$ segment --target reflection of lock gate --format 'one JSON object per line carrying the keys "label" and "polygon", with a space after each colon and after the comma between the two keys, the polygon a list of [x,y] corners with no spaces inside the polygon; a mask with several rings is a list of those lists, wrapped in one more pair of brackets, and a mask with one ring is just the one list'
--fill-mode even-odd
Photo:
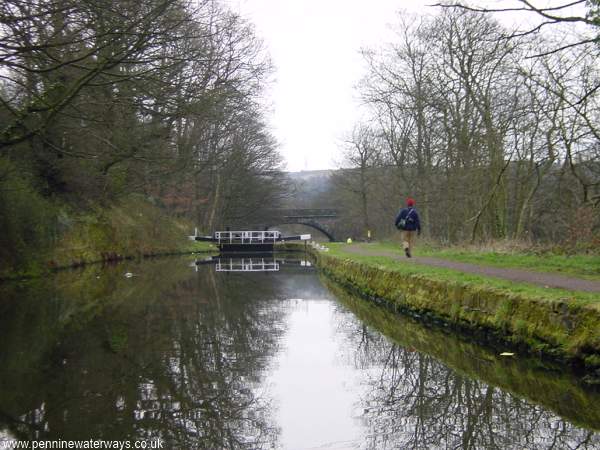
{"label": "reflection of lock gate", "polygon": [[216,265],[216,272],[248,272],[271,271],[279,271],[279,264],[276,260],[269,261],[253,259],[242,259],[240,260],[231,259],[227,260],[219,260]]}
{"label": "reflection of lock gate", "polygon": [[313,266],[311,262],[307,260],[293,259],[281,259],[279,258],[271,260],[270,258],[265,259],[260,257],[254,256],[246,258],[224,258],[211,256],[203,259],[193,261],[190,265],[198,271],[199,265],[214,265],[216,271],[226,272],[229,271],[251,271],[255,272],[264,271],[280,271],[282,265],[288,267],[312,268]]}

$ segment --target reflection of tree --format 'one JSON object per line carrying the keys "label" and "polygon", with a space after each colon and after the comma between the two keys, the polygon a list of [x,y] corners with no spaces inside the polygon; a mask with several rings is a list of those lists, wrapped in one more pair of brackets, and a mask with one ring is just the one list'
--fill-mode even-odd
{"label": "reflection of tree", "polygon": [[360,401],[360,410],[364,411],[362,419],[367,429],[365,447],[371,449],[401,448],[406,449],[453,448],[468,449],[496,449],[551,448],[555,449],[588,448],[600,448],[600,435],[577,427],[541,406],[535,405],[501,389],[452,370],[433,357],[399,345],[355,319],[353,313],[340,309],[339,330],[345,337],[346,356],[361,372],[366,390]]}
{"label": "reflection of tree", "polygon": [[[256,448],[271,447],[276,444],[278,431],[272,424],[270,406],[258,389],[262,373],[277,348],[277,342],[283,329],[284,303],[271,301],[277,298],[281,278],[265,277],[258,282],[254,276],[215,276],[208,267],[197,273],[182,265],[166,262],[140,265],[141,275],[124,284],[121,269],[116,269],[114,291],[104,297],[105,306],[86,323],[67,328],[50,339],[60,339],[60,343],[50,348],[41,359],[43,370],[26,366],[22,371],[36,373],[29,381],[23,379],[13,402],[0,408],[5,413],[0,418],[20,438],[111,439],[162,438],[169,448]],[[13,340],[13,347],[1,351],[15,354],[26,350]],[[36,304],[47,299],[42,296],[28,303],[34,317]],[[70,303],[73,299],[62,297],[57,303]],[[0,367],[0,381],[8,377]],[[49,313],[45,320],[49,323],[56,319]],[[180,271],[190,275],[183,280]],[[45,337],[38,333],[42,345]]]}

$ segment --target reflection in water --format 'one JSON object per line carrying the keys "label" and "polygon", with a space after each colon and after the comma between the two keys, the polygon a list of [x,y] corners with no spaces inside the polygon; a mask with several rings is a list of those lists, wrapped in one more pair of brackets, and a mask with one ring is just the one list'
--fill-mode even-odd
{"label": "reflection in water", "polygon": [[267,257],[256,256],[236,257],[212,256],[200,260],[196,260],[191,264],[198,271],[199,266],[204,265],[214,265],[217,272],[274,272],[279,271],[281,265],[307,267],[311,267],[312,263],[307,260],[278,258],[272,254]]}
{"label": "reflection in water", "polygon": [[[277,343],[284,329],[284,307],[277,299],[283,296],[274,280],[258,280],[248,276],[219,277],[209,268],[198,273],[190,272],[184,261],[164,260],[104,269],[92,268],[77,274],[60,273],[54,281],[52,290],[40,279],[26,291],[15,288],[3,294],[0,328],[9,339],[2,339],[0,378],[1,420],[17,438],[74,439],[128,439],[158,437],[167,441],[169,448],[257,448],[275,446],[278,431],[267,399],[260,395],[260,379],[267,362],[277,350]],[[122,276],[128,270],[136,276],[128,279]]]}
{"label": "reflection in water", "polygon": [[243,259],[237,261],[233,259],[226,261],[219,260],[216,264],[215,268],[217,272],[258,272],[279,271],[279,263],[275,260],[267,261],[264,258],[259,260],[247,259],[249,260]]}
{"label": "reflection in water", "polygon": [[[502,383],[529,396],[528,381],[547,389],[540,401],[561,406],[567,413],[572,406],[579,419],[588,420],[588,426],[597,427],[600,423],[600,393],[583,391],[563,376],[544,373],[527,366],[527,362],[517,363],[519,371],[513,374],[514,363],[496,357],[496,353],[479,348],[437,331],[425,330],[422,325],[401,317],[392,319],[380,310],[338,291],[343,302],[352,312],[342,307],[338,312],[339,334],[343,336],[346,360],[362,373],[362,393],[359,403],[363,411],[363,423],[366,429],[362,447],[372,449],[402,448],[419,449],[443,448],[478,449],[565,449],[600,448],[600,435],[584,428],[578,428],[546,408],[529,402],[511,392],[469,376],[473,373],[494,379],[498,372],[502,374]],[[454,370],[434,357],[416,350],[415,346],[438,354],[449,363],[457,362],[458,370]],[[386,329],[391,339],[362,322],[357,321],[356,314],[367,322]]]}
{"label": "reflection in water", "polygon": [[[2,286],[0,297],[0,444],[3,431],[18,439],[163,439],[167,448],[306,448],[326,445],[330,448],[600,448],[600,437],[590,430],[600,428],[600,394],[580,388],[569,375],[539,370],[524,360],[499,360],[494,353],[400,318],[393,318],[342,292],[327,290],[310,264],[279,259],[215,261],[205,265],[174,258],[60,273],[50,279]],[[217,267],[239,269],[251,267],[253,271],[216,272]],[[276,262],[279,269],[254,274],[256,267],[272,268]]]}

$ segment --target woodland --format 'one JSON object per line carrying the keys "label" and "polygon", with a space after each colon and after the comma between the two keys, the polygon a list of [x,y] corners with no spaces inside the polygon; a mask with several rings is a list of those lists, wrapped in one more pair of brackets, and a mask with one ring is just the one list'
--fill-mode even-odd
{"label": "woodland", "polygon": [[[263,92],[274,70],[267,54],[251,25],[213,0],[188,1],[182,0],[5,0],[0,7],[0,261],[10,266],[28,261],[35,254],[50,251],[75,230],[87,227],[81,240],[93,241],[99,232],[103,240],[114,241],[117,230],[153,208],[151,222],[162,215],[184,219],[204,229],[213,229],[227,220],[240,222],[259,214],[268,204],[274,205],[283,193],[282,161],[264,117]],[[111,211],[115,204],[131,216],[115,220]],[[152,224],[138,228],[143,235]]]}
{"label": "woodland", "polygon": [[[600,119],[597,22],[597,2],[564,2],[552,8],[540,9],[523,0],[517,8],[492,10],[459,3],[439,5],[441,12],[433,16],[403,16],[395,28],[395,39],[379,48],[362,50],[369,69],[356,91],[370,111],[368,117],[350,132],[344,141],[345,169],[332,176],[339,203],[346,205],[344,223],[352,225],[346,233],[363,237],[371,230],[381,237],[393,233],[393,218],[408,196],[415,198],[427,236],[446,242],[505,240],[561,243],[572,249],[597,250],[600,244]],[[502,13],[532,14],[539,19],[534,26],[509,29],[498,20]],[[577,16],[566,13],[573,5],[585,6],[585,13]]]}
{"label": "woodland", "polygon": [[[116,242],[127,252],[151,242],[163,242],[165,251],[169,246],[164,230],[183,236],[195,226],[203,231],[262,222],[274,209],[301,201],[296,175],[288,175],[266,117],[265,91],[276,70],[252,25],[215,0],[42,0],[4,0],[0,6],[0,270],[26,264],[37,255],[52,255],[61,244],[72,261],[74,249],[95,246],[93,253],[105,259]],[[376,238],[394,235],[393,218],[408,196],[416,199],[426,237],[443,242],[505,240],[560,243],[575,251],[597,251],[600,244],[600,119],[598,55],[598,1],[576,1],[539,10],[530,1],[520,0],[515,8],[494,10],[457,3],[439,4],[434,15],[398,15],[393,41],[361,51],[369,69],[356,89],[369,114],[349,132],[342,145],[343,167],[331,173],[326,189],[310,194],[310,207],[339,207],[341,234],[363,239],[370,230]],[[539,20],[526,29],[507,27],[496,14],[529,13]],[[82,249],[76,258],[91,259]],[[567,12],[579,5],[579,16]]]}

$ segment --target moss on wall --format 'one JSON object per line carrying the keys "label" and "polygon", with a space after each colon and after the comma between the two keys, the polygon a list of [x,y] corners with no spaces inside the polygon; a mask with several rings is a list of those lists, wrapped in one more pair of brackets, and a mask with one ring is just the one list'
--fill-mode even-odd
{"label": "moss on wall", "polygon": [[388,309],[379,307],[350,294],[332,282],[326,283],[339,300],[363,321],[373,326],[404,348],[421,352],[432,356],[457,372],[499,387],[520,397],[541,404],[573,422],[588,428],[600,429],[600,410],[594,406],[600,401],[600,390],[585,389],[578,383],[578,379],[560,366],[545,363],[536,358],[528,358],[521,356],[517,358],[506,358],[499,356],[499,350],[491,347],[477,345],[461,336],[452,335],[444,328],[426,327],[409,318],[395,314]]}
{"label": "moss on wall", "polygon": [[464,283],[436,280],[425,276],[401,274],[382,267],[376,267],[320,253],[317,257],[318,265],[329,277],[373,300],[384,301],[396,308],[435,321],[440,321],[469,332],[474,332],[487,340],[502,340],[529,352],[551,357],[552,359],[584,366],[592,375],[590,380],[600,378],[600,310],[597,304],[588,304],[584,302],[572,302],[567,299],[560,300],[534,299],[492,289],[476,288]]}

